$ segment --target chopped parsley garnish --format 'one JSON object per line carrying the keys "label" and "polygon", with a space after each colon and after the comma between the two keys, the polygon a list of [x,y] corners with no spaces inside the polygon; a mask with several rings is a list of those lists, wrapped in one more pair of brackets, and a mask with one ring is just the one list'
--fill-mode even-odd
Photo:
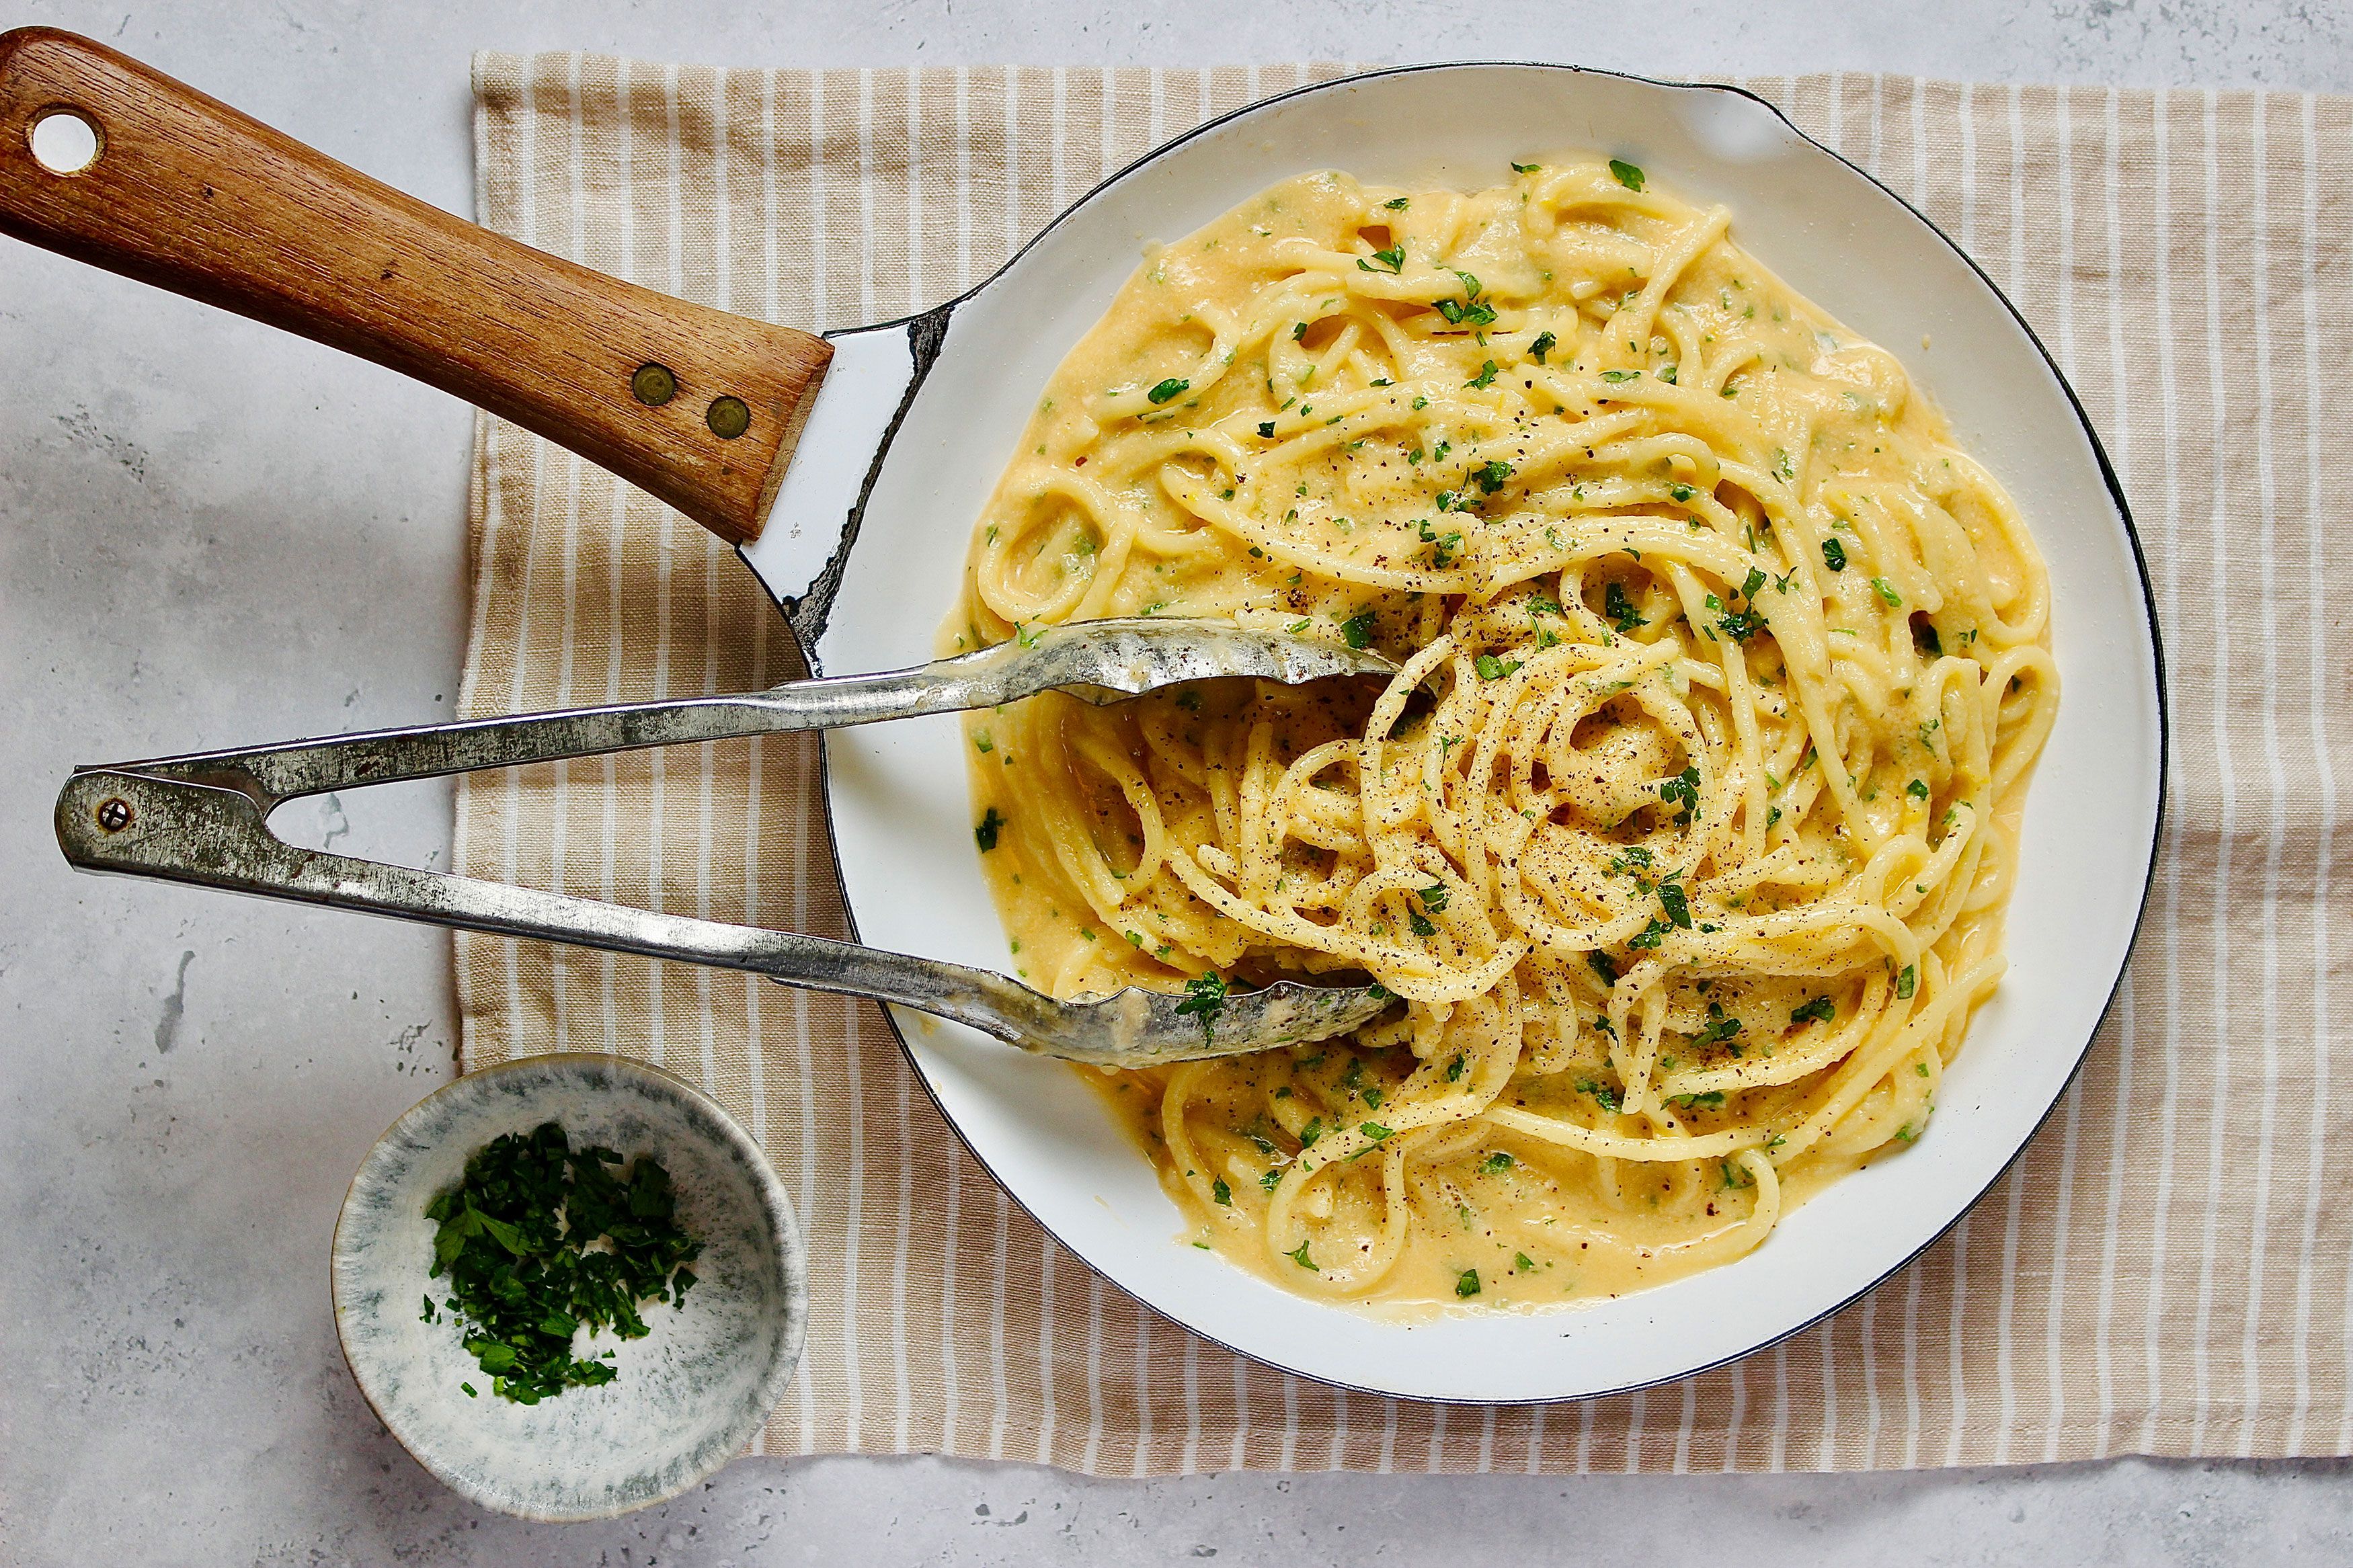
{"label": "chopped parsley garnish", "polygon": [[1689,766],[1675,777],[1662,782],[1657,786],[1662,802],[1680,805],[1676,819],[1677,826],[1688,826],[1699,805],[1698,788],[1700,782],[1698,772],[1694,766]]}
{"label": "chopped parsley garnish", "polygon": [[1542,165],[1535,163],[1523,164],[1513,161],[1510,165],[1515,174],[1533,174],[1540,171]]}
{"label": "chopped parsley garnish", "polygon": [[1494,459],[1471,470],[1468,479],[1476,484],[1483,494],[1492,496],[1499,491],[1514,471],[1512,464],[1500,459]]}
{"label": "chopped parsley garnish", "polygon": [[1660,884],[1656,890],[1658,899],[1668,918],[1675,926],[1687,930],[1693,927],[1685,892],[1677,881],[1670,880]]}
{"label": "chopped parsley garnish", "polygon": [[1391,1136],[1391,1129],[1376,1121],[1367,1121],[1360,1124],[1359,1131],[1363,1135],[1377,1143]]}
{"label": "chopped parsley garnish", "polygon": [[1409,928],[1414,935],[1425,938],[1435,936],[1437,929],[1433,923],[1418,911],[1409,910],[1407,916]]}
{"label": "chopped parsley garnish", "polygon": [[1604,589],[1604,610],[1618,633],[1626,635],[1648,624],[1646,619],[1635,609],[1621,583],[1612,579]]}
{"label": "chopped parsley garnish", "polygon": [[975,837],[979,850],[985,853],[992,851],[998,846],[1000,830],[1007,821],[993,805],[987,808],[981,822],[975,826]]}
{"label": "chopped parsley garnish", "polygon": [[1614,986],[1620,975],[1615,961],[1607,952],[1597,949],[1589,952],[1587,956],[1588,964],[1604,984]]}
{"label": "chopped parsley garnish", "polygon": [[1925,800],[1929,797],[1930,790],[1925,780],[1915,778],[1906,786],[1906,794],[1915,799]]}
{"label": "chopped parsley garnish", "polygon": [[1162,381],[1150,389],[1147,395],[1150,402],[1155,405],[1166,404],[1189,389],[1189,380],[1172,377]]}
{"label": "chopped parsley garnish", "polygon": [[1261,438],[1273,438],[1276,429],[1276,423],[1271,420],[1261,422],[1258,427],[1258,433]]}
{"label": "chopped parsley garnish", "polygon": [[1450,1062],[1445,1075],[1448,1082],[1459,1082],[1462,1078],[1467,1068],[1467,1058],[1464,1054],[1459,1053]]}
{"label": "chopped parsley garnish", "polygon": [[1229,1183],[1221,1177],[1214,1181],[1212,1190],[1213,1198],[1219,1205],[1231,1206],[1232,1201],[1232,1193]]}
{"label": "chopped parsley garnish", "polygon": [[1474,667],[1478,675],[1483,682],[1504,679],[1522,668],[1522,660],[1504,661],[1491,654],[1482,653],[1475,657]]}
{"label": "chopped parsley garnish", "polygon": [[1702,1047],[1729,1042],[1744,1030],[1740,1018],[1725,1013],[1720,1003],[1711,1002],[1708,1005],[1708,1022],[1694,1038],[1694,1045]]}
{"label": "chopped parsley garnish", "polygon": [[1883,603],[1892,607],[1900,607],[1904,602],[1898,592],[1885,577],[1874,577],[1872,581],[1872,586]]}
{"label": "chopped parsley garnish", "polygon": [[1498,1151],[1490,1153],[1482,1161],[1479,1169],[1482,1174],[1493,1174],[1514,1168],[1516,1160],[1508,1152]]}
{"label": "chopped parsley garnish", "polygon": [[1916,988],[1916,974],[1915,965],[1906,965],[1899,973],[1896,983],[1895,994],[1898,1000],[1908,1000],[1914,995]]}
{"label": "chopped parsley garnish", "polygon": [[1180,1016],[1191,1016],[1197,1017],[1200,1025],[1205,1044],[1212,1042],[1214,1022],[1225,1005],[1230,988],[1220,974],[1211,971],[1189,981],[1185,988],[1187,999],[1176,1005],[1176,1012]]}
{"label": "chopped parsley garnish", "polygon": [[1698,1093],[1672,1096],[1668,1097],[1668,1103],[1689,1109],[1720,1109],[1725,1102],[1725,1094],[1718,1089]]}
{"label": "chopped parsley garnish", "polygon": [[[1453,550],[1461,544],[1462,534],[1458,531],[1451,531],[1443,535],[1438,534],[1426,519],[1419,522],[1419,537],[1432,544],[1432,564],[1434,569],[1443,570],[1451,564]],[[1451,492],[1441,492],[1439,498],[1441,510],[1451,510],[1456,503]]]}
{"label": "chopped parsley garnish", "polygon": [[1270,1169],[1260,1175],[1259,1181],[1262,1190],[1271,1194],[1280,1184],[1282,1178],[1282,1172],[1279,1169]]}
{"label": "chopped parsley garnish", "polygon": [[1313,1260],[1309,1251],[1310,1242],[1303,1239],[1302,1245],[1285,1255],[1300,1267],[1313,1270],[1319,1268]]}
{"label": "chopped parsley garnish", "polygon": [[1622,185],[1630,191],[1641,193],[1644,190],[1645,175],[1640,167],[1613,157],[1609,163],[1609,168],[1613,177]]}
{"label": "chopped parsley garnish", "polygon": [[[1738,593],[1748,601],[1747,606],[1739,612],[1719,613],[1716,623],[1725,635],[1736,641],[1745,642],[1757,632],[1767,628],[1767,623],[1755,605],[1755,595],[1767,582],[1767,575],[1761,570],[1751,566]],[[1704,597],[1709,609],[1724,612],[1724,605],[1714,595]]]}
{"label": "chopped parsley garnish", "polygon": [[1442,883],[1437,883],[1419,890],[1417,896],[1426,910],[1433,914],[1443,911],[1447,907],[1451,897],[1449,889]]}
{"label": "chopped parsley garnish", "polygon": [[1580,1079],[1576,1086],[1577,1091],[1592,1097],[1604,1111],[1617,1113],[1622,1107],[1622,1098],[1618,1090],[1598,1080]]}
{"label": "chopped parsley garnish", "polygon": [[1456,1282],[1455,1292],[1458,1298],[1467,1299],[1480,1294],[1482,1287],[1478,1272],[1475,1268],[1462,1270]]}
{"label": "chopped parsley garnish", "polygon": [[1529,345],[1530,355],[1540,364],[1546,363],[1546,355],[1556,345],[1557,340],[1553,332],[1546,331],[1537,335]]}
{"label": "chopped parsley garnish", "polygon": [[1398,196],[1383,204],[1385,209],[1392,211],[1403,211],[1409,206],[1410,197],[1406,196]]}
{"label": "chopped parsley garnish", "polygon": [[1642,373],[1639,371],[1612,370],[1600,372],[1600,377],[1603,381],[1614,384],[1620,384],[1640,378]]}
{"label": "chopped parsley garnish", "polygon": [[1843,572],[1848,564],[1848,559],[1842,542],[1834,538],[1826,538],[1822,542],[1821,549],[1825,562],[1831,572]]}
{"label": "chopped parsley garnish", "polygon": [[1434,301],[1434,307],[1451,325],[1480,327],[1493,324],[1497,316],[1491,304],[1481,299],[1482,286],[1476,276],[1458,270],[1457,275],[1463,284],[1466,296],[1460,301],[1450,299]]}
{"label": "chopped parsley garnish", "polygon": [[586,1145],[575,1151],[561,1125],[549,1121],[526,1134],[502,1134],[468,1158],[462,1181],[427,1205],[425,1215],[438,1223],[430,1278],[449,1279],[448,1310],[464,1333],[464,1347],[491,1378],[494,1394],[528,1405],[572,1387],[608,1384],[618,1374],[608,1360],[580,1360],[571,1352],[576,1331],[609,1329],[623,1339],[643,1338],[649,1331],[638,1309],[648,1300],[680,1304],[697,1278],[688,1266],[702,1249],[675,1222],[676,1198],[667,1169],[652,1155],[639,1156],[624,1173],[625,1158],[612,1149]]}
{"label": "chopped parsley garnish", "polygon": [[1386,249],[1374,251],[1369,258],[1361,258],[1356,261],[1359,268],[1367,272],[1385,271],[1394,275],[1401,272],[1405,251],[1401,240]]}
{"label": "chopped parsley garnish", "polygon": [[1790,1021],[1793,1025],[1812,1021],[1830,1022],[1835,1017],[1835,1004],[1829,996],[1817,996],[1793,1009],[1790,1015]]}
{"label": "chopped parsley garnish", "polygon": [[1492,386],[1498,371],[1495,362],[1491,359],[1483,362],[1482,371],[1464,384],[1469,387],[1483,389]]}
{"label": "chopped parsley garnish", "polygon": [[1342,621],[1341,627],[1343,637],[1348,647],[1354,649],[1366,648],[1373,640],[1376,616],[1373,609],[1368,606]]}

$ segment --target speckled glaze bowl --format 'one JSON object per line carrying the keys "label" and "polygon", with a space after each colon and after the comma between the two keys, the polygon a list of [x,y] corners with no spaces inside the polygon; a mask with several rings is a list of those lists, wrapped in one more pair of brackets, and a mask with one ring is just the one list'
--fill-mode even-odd
{"label": "speckled glaze bowl", "polygon": [[[798,1361],[806,1325],[805,1246],[788,1196],[747,1131],[702,1092],[651,1067],[613,1056],[573,1054],[530,1058],[457,1079],[406,1112],[371,1150],[352,1182],[335,1231],[332,1267],[333,1310],[344,1354],[363,1393],[392,1434],[429,1472],[459,1494],[497,1511],[541,1521],[577,1521],[622,1514],[687,1490],[741,1453],[782,1394]],[[553,1119],[573,1140],[659,1158],[674,1179],[681,1222],[703,1247],[684,1306],[649,1308],[647,1339],[617,1342],[617,1379],[526,1406],[495,1397],[450,1321],[421,1321],[436,1227],[424,1209],[461,1178],[468,1157],[499,1134],[525,1131]]]}

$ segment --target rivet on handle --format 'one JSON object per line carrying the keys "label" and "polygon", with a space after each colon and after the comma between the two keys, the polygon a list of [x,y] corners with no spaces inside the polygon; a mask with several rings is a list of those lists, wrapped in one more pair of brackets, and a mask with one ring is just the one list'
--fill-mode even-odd
{"label": "rivet on handle", "polygon": [[661,406],[672,399],[677,392],[677,379],[670,370],[657,363],[650,362],[640,366],[632,376],[631,391],[638,401],[650,406]]}
{"label": "rivet on handle", "polygon": [[751,412],[744,401],[731,395],[722,395],[710,405],[705,420],[710,429],[723,439],[734,439],[745,434],[751,422]]}

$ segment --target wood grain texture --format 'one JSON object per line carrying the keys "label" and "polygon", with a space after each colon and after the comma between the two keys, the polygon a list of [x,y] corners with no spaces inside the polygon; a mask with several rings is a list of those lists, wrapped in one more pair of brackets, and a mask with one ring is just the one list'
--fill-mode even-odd
{"label": "wood grain texture", "polygon": [[[0,232],[343,349],[445,390],[553,440],[642,488],[733,543],[755,539],[832,351],[821,338],[659,294],[492,234],[388,187],[103,46],[68,32],[29,26],[0,35]],[[70,109],[98,127],[103,145],[89,169],[65,177],[43,170],[30,153],[30,126],[56,109]],[[657,407],[632,395],[631,376],[650,362],[674,374],[677,395]],[[719,397],[737,397],[751,410],[748,429],[731,440],[713,433],[707,412]]]}

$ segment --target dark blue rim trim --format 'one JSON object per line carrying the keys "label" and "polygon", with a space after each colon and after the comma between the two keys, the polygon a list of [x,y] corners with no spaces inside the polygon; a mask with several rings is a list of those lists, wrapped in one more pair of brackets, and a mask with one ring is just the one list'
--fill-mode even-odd
{"label": "dark blue rim trim", "polygon": [[[1902,1272],[1948,1234],[2014,1169],[2080,1075],[2100,1027],[2113,1012],[2149,907],[2166,816],[2166,782],[2169,776],[2170,732],[2163,645],[2146,556],[2121,483],[2079,396],[2031,323],[1974,258],[1910,202],[1852,161],[1806,134],[1780,109],[1750,90],[1729,84],[1672,81],[1578,66],[1489,60],[1390,68],[1312,83],[1238,108],[1160,145],[1100,182],[1034,236],[987,279],[941,307],[856,331],[875,331],[903,324],[913,330],[936,318],[939,335],[931,341],[934,358],[953,309],[996,282],[1037,243],[1099,194],[1199,136],[1272,104],[1383,78],[1466,68],[1540,69],[1625,80],[1674,90],[1728,93],[1749,100],[1769,111],[1794,134],[1875,187],[1947,246],[1977,276],[2031,343],[2068,401],[2094,458],[2131,550],[2141,589],[2158,718],[2158,795],[2139,910],[2102,1013],[2049,1106],[1993,1176],[1926,1240],[1866,1285],[1813,1316],[1732,1353],[1667,1375],[1584,1394],[1500,1400],[1398,1394],[1292,1367],[1211,1336],[1132,1291],[1095,1266],[1034,1212],[988,1163],[947,1111],[892,1012],[879,1008],[907,1064],[944,1121],[977,1164],[1056,1244],[1148,1310],[1186,1331],[1266,1367],[1331,1387],[1410,1403],[1465,1406],[1569,1404],[1663,1386],[1731,1364],[1787,1341],[1842,1311]],[[919,359],[917,376],[882,442],[825,578],[827,608],[881,468],[930,363]],[[827,845],[852,940],[860,936],[832,828],[829,748],[820,746],[818,782],[827,827]],[[813,673],[818,670],[812,635],[800,649]],[[793,606],[776,601],[799,639]]]}

